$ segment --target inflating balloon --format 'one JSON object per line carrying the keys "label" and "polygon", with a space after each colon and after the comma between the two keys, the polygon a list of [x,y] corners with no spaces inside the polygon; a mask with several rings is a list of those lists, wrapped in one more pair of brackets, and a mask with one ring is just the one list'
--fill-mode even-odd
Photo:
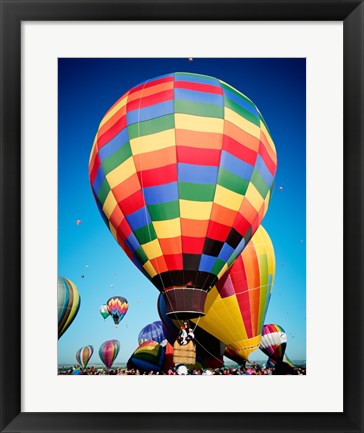
{"label": "inflating balloon", "polygon": [[120,342],[117,340],[110,340],[105,342],[100,346],[99,351],[99,356],[102,361],[107,368],[110,369],[116,358],[120,350]]}
{"label": "inflating balloon", "polygon": [[128,310],[128,304],[127,300],[123,297],[119,296],[116,296],[109,299],[106,305],[107,305],[108,313],[110,314],[114,321],[115,325],[119,324],[126,314]]}
{"label": "inflating balloon", "polygon": [[282,362],[285,352],[287,343],[287,338],[286,334],[284,330],[281,326],[274,324],[268,324],[264,325],[261,339],[260,344],[260,349],[275,362]]}
{"label": "inflating balloon", "polygon": [[[285,353],[283,356],[282,362],[289,365],[289,366],[293,368],[295,367],[293,363],[290,359]],[[273,368],[275,367],[277,363],[273,358],[269,358],[267,362],[267,367]]]}
{"label": "inflating balloon", "polygon": [[110,315],[108,309],[107,305],[101,305],[100,308],[100,313],[105,320],[109,315]]}
{"label": "inflating balloon", "polygon": [[138,348],[134,352],[128,362],[128,366],[130,367],[139,369],[143,371],[160,371],[162,367],[165,355],[165,351],[160,344],[154,341],[148,340],[140,344]]}
{"label": "inflating balloon", "polygon": [[275,147],[261,113],[250,99],[229,85],[213,77],[186,73],[173,73],[151,79],[129,90],[111,107],[102,120],[95,138],[89,161],[89,174],[93,193],[100,211],[112,234],[131,260],[167,298],[168,314],[176,314],[181,318],[203,316],[207,293],[241,253],[261,223],[269,204],[277,163]]}
{"label": "inflating balloon", "polygon": [[161,343],[165,340],[167,339],[166,333],[165,331],[165,327],[162,322],[163,321],[156,321],[152,323],[145,326],[140,332],[138,338],[138,343],[140,344],[148,340],[154,341],[160,344]]}
{"label": "inflating balloon", "polygon": [[86,368],[89,361],[94,351],[94,349],[92,345],[88,345],[88,346],[83,347],[76,352],[76,359],[80,366],[84,369]]}
{"label": "inflating balloon", "polygon": [[58,339],[62,336],[71,324],[75,318],[79,310],[80,306],[80,296],[77,288],[75,284],[69,280],[63,277],[58,276],[58,289],[57,293],[58,305]]}

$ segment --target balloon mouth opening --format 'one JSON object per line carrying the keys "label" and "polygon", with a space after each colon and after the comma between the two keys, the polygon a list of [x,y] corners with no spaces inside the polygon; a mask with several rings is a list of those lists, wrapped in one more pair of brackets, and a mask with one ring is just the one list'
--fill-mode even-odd
{"label": "balloon mouth opening", "polygon": [[186,319],[191,319],[201,317],[205,315],[204,310],[207,292],[199,288],[182,286],[184,287],[173,287],[164,292],[163,295],[167,308],[166,315],[172,319],[177,319],[181,320]]}

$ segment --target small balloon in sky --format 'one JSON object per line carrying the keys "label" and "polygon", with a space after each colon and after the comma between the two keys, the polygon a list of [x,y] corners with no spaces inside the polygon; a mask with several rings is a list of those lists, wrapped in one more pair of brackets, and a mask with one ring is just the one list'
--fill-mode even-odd
{"label": "small balloon in sky", "polygon": [[77,220],[76,221],[76,225],[81,225],[82,221],[79,219]]}
{"label": "small balloon in sky", "polygon": [[279,190],[281,190],[282,192],[283,188],[282,185],[281,187],[280,185]]}
{"label": "small balloon in sky", "polygon": [[83,274],[81,274],[81,278],[85,278],[85,275]]}
{"label": "small balloon in sky", "polygon": [[191,57],[189,57],[188,60],[189,62],[193,62],[193,58]]}

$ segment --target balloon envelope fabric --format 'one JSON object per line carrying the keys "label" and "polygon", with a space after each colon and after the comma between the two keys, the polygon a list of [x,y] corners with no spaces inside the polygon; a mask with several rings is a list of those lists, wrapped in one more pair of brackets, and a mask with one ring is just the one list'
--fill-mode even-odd
{"label": "balloon envelope fabric", "polygon": [[79,310],[80,306],[80,296],[77,288],[75,284],[71,281],[58,275],[57,301],[58,299],[58,339],[62,336],[71,324],[75,318]]}
{"label": "balloon envelope fabric", "polygon": [[165,350],[161,345],[154,341],[148,340],[140,344],[138,348],[134,352],[132,356],[129,361],[134,367],[144,371],[160,371],[164,362]]}
{"label": "balloon envelope fabric", "polygon": [[165,328],[162,322],[163,321],[156,321],[154,322],[149,324],[144,327],[140,332],[138,338],[138,343],[140,344],[145,341],[150,340],[154,341],[158,343],[163,343],[161,342],[167,339],[167,338],[165,334]]}
{"label": "balloon envelope fabric", "polygon": [[238,356],[247,360],[250,353],[259,348],[262,330],[269,303],[275,275],[275,256],[272,242],[266,231],[261,225],[247,246],[228,271],[208,294],[205,309],[207,314],[199,319],[192,319],[199,326],[224,343]]}
{"label": "balloon envelope fabric", "polygon": [[240,92],[221,80],[203,75],[176,72],[148,80],[129,90],[111,107],[102,120],[95,138],[89,161],[89,173],[92,190],[101,213],[113,236],[134,263],[168,299],[169,312],[177,312],[181,317],[189,311],[190,317],[202,315],[207,293],[239,255],[259,226],[268,208],[277,165],[276,150],[268,129],[261,114],[253,102]]}
{"label": "balloon envelope fabric", "polygon": [[286,334],[284,330],[281,326],[274,324],[266,324],[263,328],[262,336],[260,344],[260,349],[268,356],[273,360],[277,362],[281,362],[284,356],[286,348],[287,342],[287,338]]}
{"label": "balloon envelope fabric", "polygon": [[88,345],[88,346],[83,347],[77,351],[76,355],[76,359],[80,366],[84,369],[86,368],[89,361],[94,351],[94,349],[92,345]]}
{"label": "balloon envelope fabric", "polygon": [[99,356],[102,361],[108,369],[110,369],[118,354],[120,350],[120,342],[117,340],[110,340],[105,342],[100,346],[99,351]]}

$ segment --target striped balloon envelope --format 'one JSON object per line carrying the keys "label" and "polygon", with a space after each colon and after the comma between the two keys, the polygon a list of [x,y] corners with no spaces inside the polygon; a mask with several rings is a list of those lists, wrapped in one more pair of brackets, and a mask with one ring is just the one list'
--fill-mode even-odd
{"label": "striped balloon envelope", "polygon": [[249,354],[259,348],[262,331],[273,287],[275,274],[275,256],[272,241],[264,228],[261,225],[249,243],[228,271],[218,282],[208,295],[205,308],[207,314],[199,320],[198,325],[227,345],[239,357],[248,360]]}
{"label": "striped balloon envelope", "polygon": [[130,367],[139,369],[143,371],[161,371],[164,360],[165,353],[165,349],[159,344],[155,341],[150,340],[146,340],[140,344],[131,357],[128,362],[128,366]]}
{"label": "striped balloon envelope", "polygon": [[[291,367],[294,368],[295,366],[288,356],[285,353],[282,359],[282,362],[285,363]],[[267,362],[267,367],[269,368],[273,368],[275,367],[277,363],[274,359],[270,358],[269,358]]]}
{"label": "striped balloon envelope", "polygon": [[120,350],[120,342],[117,340],[110,340],[105,342],[100,346],[99,351],[99,356],[102,361],[109,370],[112,366]]}
{"label": "striped balloon envelope", "polygon": [[76,352],[76,359],[80,366],[84,369],[86,368],[89,361],[93,354],[94,350],[93,346],[92,345],[88,345],[88,346],[83,347]]}
{"label": "striped balloon envelope", "polygon": [[64,334],[75,318],[79,310],[80,306],[80,296],[77,288],[75,284],[71,281],[64,277],[58,276],[57,300],[58,306],[58,339]]}
{"label": "striped balloon envelope", "polygon": [[287,342],[287,336],[284,330],[281,326],[274,324],[266,324],[263,328],[262,336],[260,344],[260,349],[272,360],[278,362],[282,361],[285,353]]}
{"label": "striped balloon envelope", "polygon": [[187,73],[171,73],[144,82],[126,92],[108,111],[99,125],[90,156],[89,173],[92,189],[100,211],[113,236],[134,263],[165,296],[169,312],[176,314],[181,318],[196,317],[204,314],[205,295],[239,255],[259,226],[268,208],[277,164],[275,147],[262,115],[252,101],[230,85],[213,77]]}

